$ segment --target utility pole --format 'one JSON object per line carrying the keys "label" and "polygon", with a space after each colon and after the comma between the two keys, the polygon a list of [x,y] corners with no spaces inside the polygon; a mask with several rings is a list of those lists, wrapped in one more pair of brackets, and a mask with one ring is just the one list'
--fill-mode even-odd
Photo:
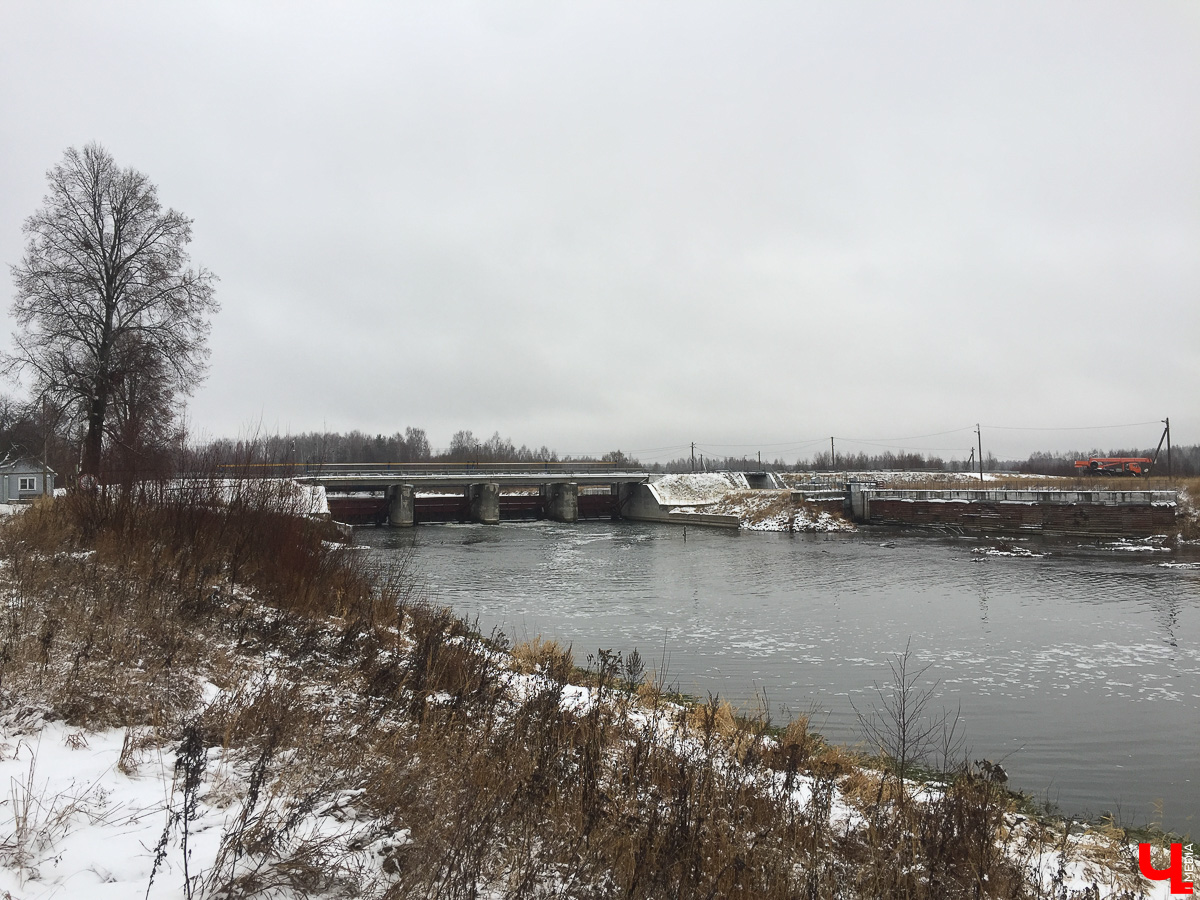
{"label": "utility pole", "polygon": [[758,451],[757,455],[758,459],[758,467],[760,471],[762,469],[761,456],[761,451]]}
{"label": "utility pole", "polygon": [[691,471],[694,473],[696,470],[695,445],[693,441],[691,444]]}
{"label": "utility pole", "polygon": [[1167,458],[1168,472],[1168,478],[1172,477],[1171,448],[1169,417],[1168,417],[1163,420],[1166,428]]}
{"label": "utility pole", "polygon": [[831,443],[831,469],[836,471],[836,459],[834,447],[834,438],[832,435],[830,439]]}
{"label": "utility pole", "polygon": [[42,398],[43,430],[43,445],[42,468],[43,469],[42,490],[43,496],[48,493],[48,445],[49,437],[48,426],[47,401],[44,392]]}
{"label": "utility pole", "polygon": [[979,449],[978,459],[980,480],[982,485],[984,481],[983,468],[983,460],[980,425],[977,423],[976,429]]}

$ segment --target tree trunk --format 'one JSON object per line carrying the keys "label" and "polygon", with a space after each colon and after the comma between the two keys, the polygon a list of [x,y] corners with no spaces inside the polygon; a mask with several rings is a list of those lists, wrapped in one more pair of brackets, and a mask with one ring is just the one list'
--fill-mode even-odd
{"label": "tree trunk", "polygon": [[107,396],[96,396],[93,400],[88,411],[88,426],[84,441],[83,454],[81,464],[81,475],[89,475],[99,479],[105,415],[107,403]]}

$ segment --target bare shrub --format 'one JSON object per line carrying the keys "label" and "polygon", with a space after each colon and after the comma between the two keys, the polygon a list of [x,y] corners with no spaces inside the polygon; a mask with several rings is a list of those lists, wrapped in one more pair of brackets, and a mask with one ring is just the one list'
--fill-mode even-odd
{"label": "bare shrub", "polygon": [[545,640],[539,635],[534,638],[514,645],[510,652],[515,670],[525,674],[541,673],[552,679],[565,682],[573,674],[574,662],[571,647],[564,648],[554,640]]}

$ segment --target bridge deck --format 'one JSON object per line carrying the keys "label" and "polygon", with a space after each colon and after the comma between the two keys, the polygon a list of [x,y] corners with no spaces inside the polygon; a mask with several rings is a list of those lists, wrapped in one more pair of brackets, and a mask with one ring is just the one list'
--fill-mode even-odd
{"label": "bridge deck", "polygon": [[295,480],[324,487],[328,490],[382,490],[392,485],[408,484],[416,488],[434,489],[443,488],[464,488],[473,484],[494,483],[504,487],[525,487],[561,483],[575,483],[581,485],[598,485],[640,483],[647,481],[650,476],[644,472],[544,472],[500,472],[480,470],[454,473],[375,472],[296,475]]}

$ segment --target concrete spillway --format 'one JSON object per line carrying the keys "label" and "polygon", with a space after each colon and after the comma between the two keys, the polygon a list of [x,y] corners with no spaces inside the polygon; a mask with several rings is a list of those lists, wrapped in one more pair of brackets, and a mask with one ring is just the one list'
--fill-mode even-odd
{"label": "concrete spillway", "polygon": [[[738,516],[714,505],[730,494],[782,486],[774,473],[707,473],[655,476],[643,472],[565,471],[490,472],[471,467],[468,471],[424,473],[338,473],[299,479],[325,488],[333,518],[357,524],[389,524],[405,527],[422,522],[475,522],[494,525],[502,520],[537,518],[571,523],[581,518],[614,518],[735,528],[742,524]],[[924,490],[882,488],[871,482],[851,481],[791,491],[793,502],[835,510],[859,524],[917,526],[971,530],[1098,535],[1140,535],[1170,532],[1176,529],[1177,494],[1169,491],[1114,491],[966,489]]]}

